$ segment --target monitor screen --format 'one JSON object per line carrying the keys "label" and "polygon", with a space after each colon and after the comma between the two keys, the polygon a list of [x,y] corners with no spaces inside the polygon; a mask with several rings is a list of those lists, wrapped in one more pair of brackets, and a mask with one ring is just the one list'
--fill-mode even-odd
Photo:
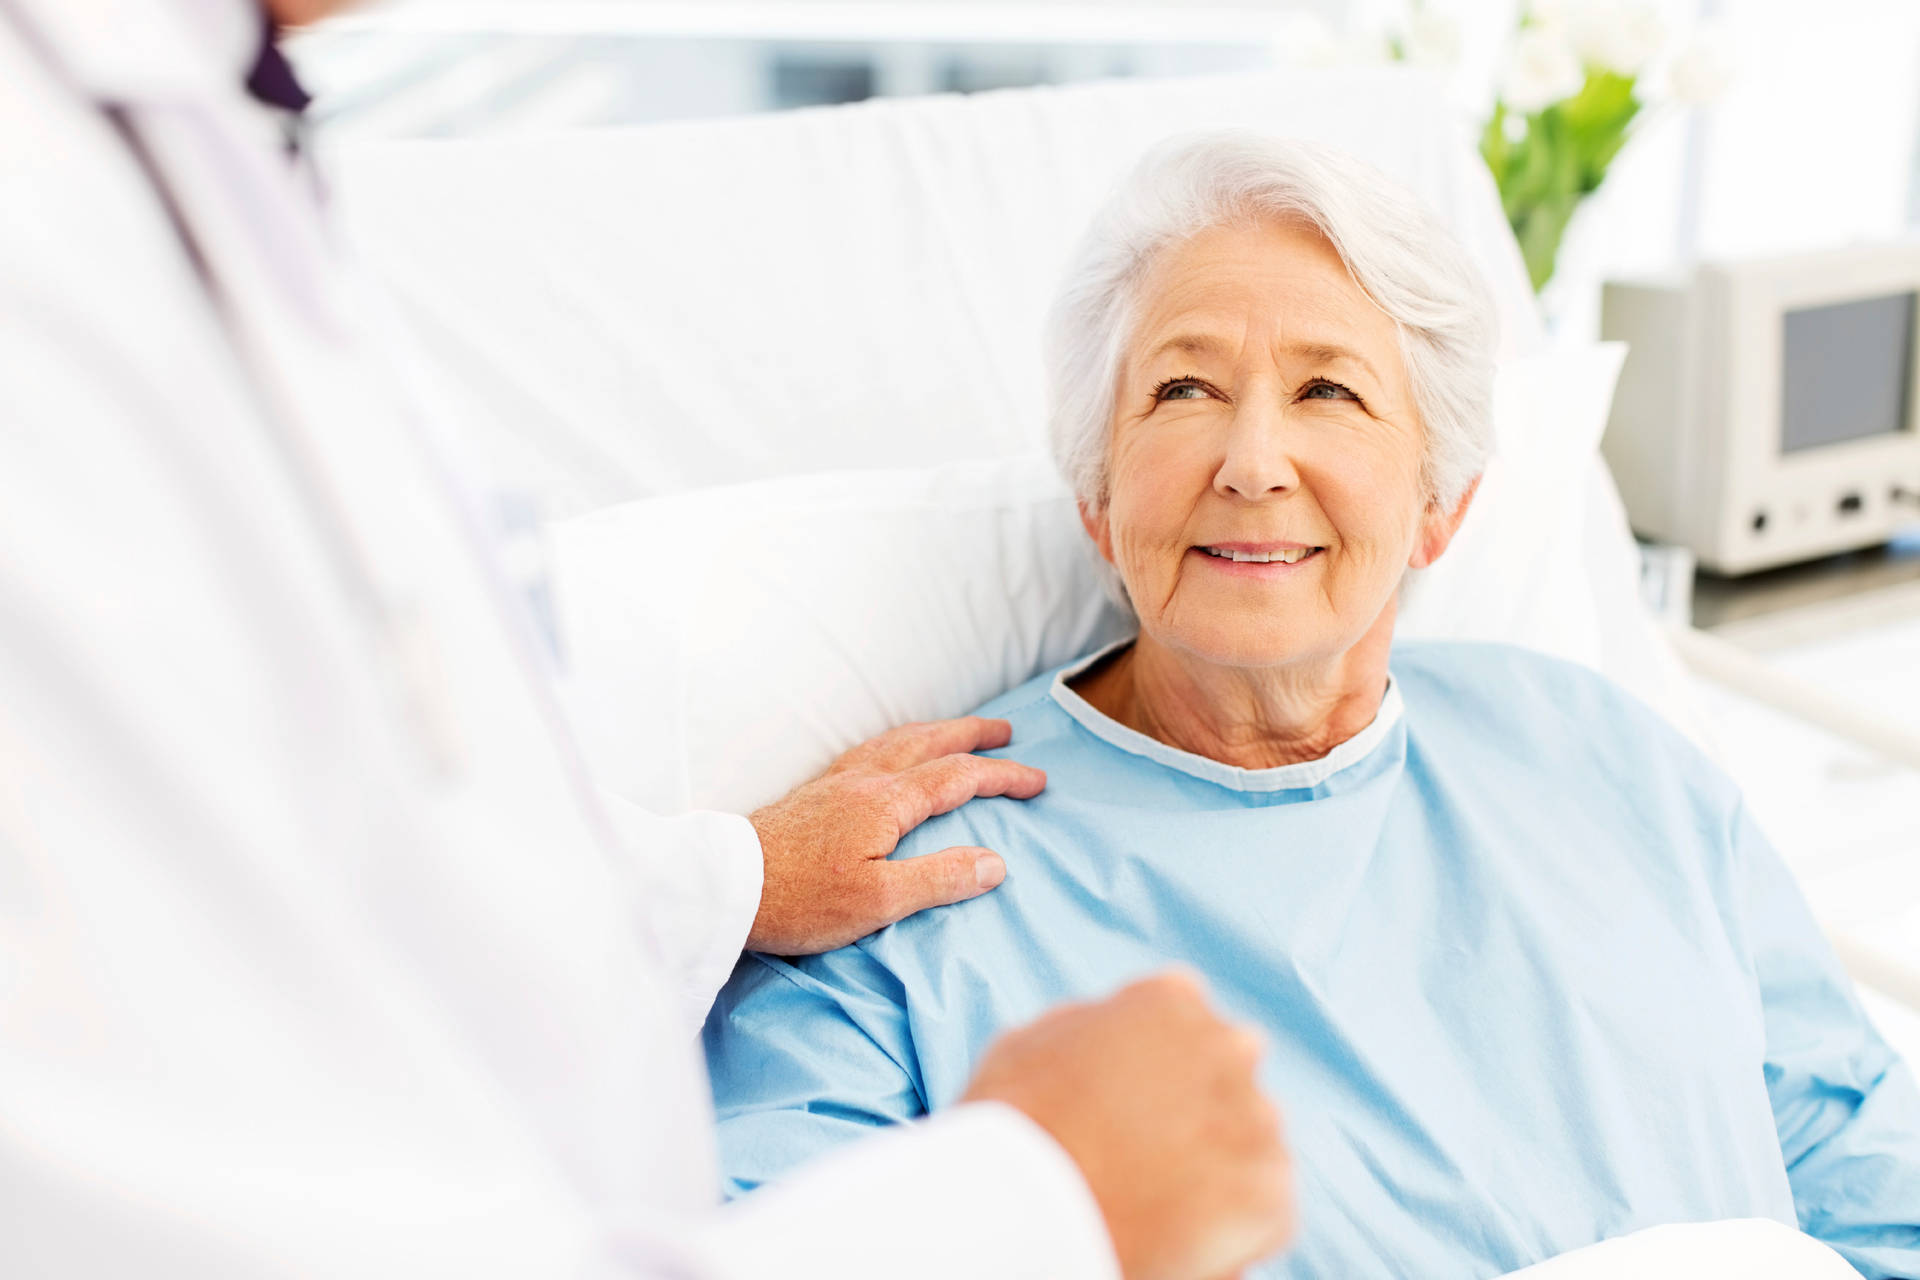
{"label": "monitor screen", "polygon": [[1908,292],[1785,311],[1783,318],[1782,449],[1791,452],[1882,435],[1906,429],[1909,418],[1916,293]]}

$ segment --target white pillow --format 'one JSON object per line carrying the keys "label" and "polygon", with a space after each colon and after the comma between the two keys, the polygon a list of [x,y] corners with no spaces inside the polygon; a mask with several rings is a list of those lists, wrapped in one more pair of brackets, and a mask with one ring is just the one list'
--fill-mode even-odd
{"label": "white pillow", "polygon": [[1703,1223],[1661,1225],[1592,1245],[1510,1274],[1507,1280],[1859,1280],[1859,1274],[1840,1254],[1822,1242],[1784,1224],[1767,1219],[1742,1219]]}
{"label": "white pillow", "polygon": [[1616,342],[1566,347],[1502,365],[1493,391],[1496,447],[1468,516],[1445,555],[1428,569],[1411,575],[1403,589],[1398,636],[1506,641],[1600,668],[1600,624],[1584,573],[1585,475],[1596,457],[1626,345]]}
{"label": "white pillow", "polygon": [[[659,813],[701,808],[748,812],[822,769],[839,751],[900,723],[959,715],[1036,674],[1130,631],[1130,621],[1104,600],[1071,498],[1046,458],[1026,457],[907,471],[853,472],[762,481],[627,503],[565,523],[555,530],[556,595],[564,655],[582,738],[602,785]],[[1621,356],[1612,344],[1552,350],[1502,367],[1494,400],[1501,454],[1452,549],[1409,590],[1398,625],[1401,635],[1509,640],[1592,665],[1602,656],[1589,580],[1582,569],[1585,486]]]}
{"label": "white pillow", "polygon": [[659,813],[711,808],[746,813],[818,772],[840,751],[900,723],[959,715],[1047,668],[1127,633],[1128,621],[1100,590],[1071,499],[1046,459],[1026,457],[903,471],[848,472],[760,481],[623,504],[560,525],[554,535],[555,583],[563,656],[582,741],[602,786]]}

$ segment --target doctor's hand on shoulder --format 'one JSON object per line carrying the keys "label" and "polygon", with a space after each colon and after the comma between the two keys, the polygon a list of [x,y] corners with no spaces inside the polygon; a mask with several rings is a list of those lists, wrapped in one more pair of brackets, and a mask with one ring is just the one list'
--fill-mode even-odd
{"label": "doctor's hand on shoulder", "polygon": [[923,909],[964,901],[996,887],[1006,875],[1003,860],[991,850],[963,846],[900,862],[887,860],[903,836],[926,820],[982,796],[1034,797],[1046,786],[1044,772],[1012,761],[971,754],[1008,744],[1012,731],[1005,719],[964,718],[902,726],[845,752],[820,776],[749,816],[763,850],[764,876],[760,905],[746,942],[748,949],[783,955],[813,954],[841,947]]}

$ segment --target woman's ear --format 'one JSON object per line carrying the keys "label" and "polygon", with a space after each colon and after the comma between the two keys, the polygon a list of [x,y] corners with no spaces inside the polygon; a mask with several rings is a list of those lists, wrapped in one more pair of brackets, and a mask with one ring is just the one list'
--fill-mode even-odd
{"label": "woman's ear", "polygon": [[1436,504],[1429,504],[1423,515],[1420,533],[1409,560],[1409,568],[1423,569],[1435,562],[1450,544],[1464,520],[1484,476],[1476,476],[1450,511],[1443,509]]}
{"label": "woman's ear", "polygon": [[1077,500],[1078,511],[1083,528],[1098,550],[1103,559],[1110,565],[1114,564],[1107,507],[1104,503],[1096,507],[1089,504],[1085,498]]}

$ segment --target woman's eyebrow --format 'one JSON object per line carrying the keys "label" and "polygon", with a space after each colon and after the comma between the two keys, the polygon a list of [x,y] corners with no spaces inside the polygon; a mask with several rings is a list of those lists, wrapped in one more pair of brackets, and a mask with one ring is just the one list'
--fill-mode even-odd
{"label": "woman's eyebrow", "polygon": [[1156,345],[1145,357],[1146,361],[1151,361],[1170,351],[1176,351],[1191,355],[1221,354],[1227,350],[1228,344],[1222,339],[1214,335],[1186,333],[1172,336]]}
{"label": "woman's eyebrow", "polygon": [[1338,344],[1321,342],[1306,342],[1285,345],[1282,350],[1310,362],[1323,363],[1347,362],[1358,365],[1365,373],[1377,383],[1380,379],[1370,362],[1358,352]]}
{"label": "woman's eyebrow", "polygon": [[[1376,383],[1381,381],[1378,373],[1364,355],[1353,349],[1334,342],[1320,341],[1304,341],[1283,345],[1278,349],[1307,362],[1328,364],[1338,362],[1354,363]],[[1230,344],[1218,336],[1204,333],[1180,333],[1161,341],[1148,352],[1143,363],[1150,362],[1169,352],[1178,352],[1190,355],[1214,355],[1227,353]]]}

